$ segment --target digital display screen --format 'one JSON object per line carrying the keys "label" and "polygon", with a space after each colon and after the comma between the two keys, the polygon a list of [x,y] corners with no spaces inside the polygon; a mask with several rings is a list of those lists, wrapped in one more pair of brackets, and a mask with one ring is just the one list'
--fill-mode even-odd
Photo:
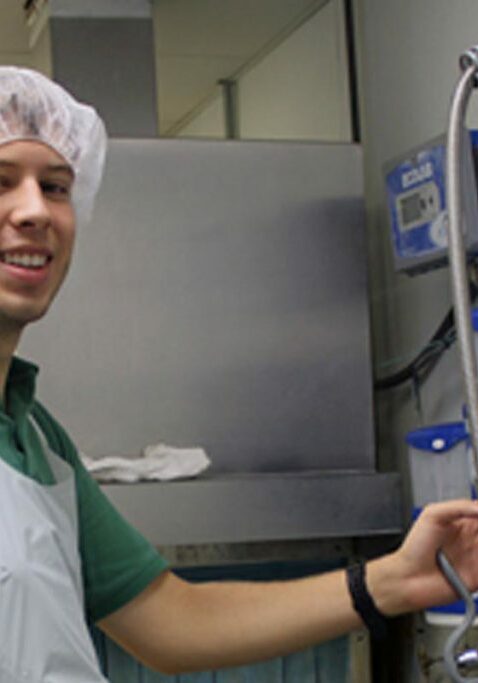
{"label": "digital display screen", "polygon": [[420,193],[418,192],[400,199],[400,208],[402,219],[402,225],[406,228],[410,223],[415,223],[421,219],[423,214],[422,207],[423,201]]}
{"label": "digital display screen", "polygon": [[442,209],[438,187],[432,180],[419,186],[400,195],[396,199],[396,206],[398,222],[401,230],[407,232],[425,224],[431,223],[438,215]]}

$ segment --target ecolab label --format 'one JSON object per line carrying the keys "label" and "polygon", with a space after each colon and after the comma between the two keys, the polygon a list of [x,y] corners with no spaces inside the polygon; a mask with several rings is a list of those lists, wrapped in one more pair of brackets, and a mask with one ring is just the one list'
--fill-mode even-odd
{"label": "ecolab label", "polygon": [[433,167],[432,163],[428,161],[415,168],[409,170],[404,172],[401,177],[402,187],[406,189],[416,184],[424,181],[429,179],[433,177]]}

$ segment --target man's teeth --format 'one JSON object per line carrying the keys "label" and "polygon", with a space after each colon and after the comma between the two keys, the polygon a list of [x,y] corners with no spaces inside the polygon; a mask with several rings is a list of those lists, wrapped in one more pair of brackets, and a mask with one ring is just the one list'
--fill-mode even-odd
{"label": "man's teeth", "polygon": [[46,264],[48,259],[46,255],[34,254],[3,254],[1,258],[2,261],[8,264],[19,266],[27,268],[38,268],[42,267]]}

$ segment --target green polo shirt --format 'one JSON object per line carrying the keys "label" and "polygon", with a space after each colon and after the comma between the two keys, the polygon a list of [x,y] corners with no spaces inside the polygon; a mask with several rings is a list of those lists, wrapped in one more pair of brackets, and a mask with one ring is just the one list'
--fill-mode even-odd
{"label": "green polo shirt", "polygon": [[51,449],[73,467],[77,494],[79,529],[79,545],[82,563],[86,616],[93,621],[101,619],[127,603],[138,594],[167,567],[167,563],[158,553],[153,546],[121,517],[83,466],[75,447],[63,429],[34,397],[38,367],[14,357],[7,380],[4,405],[0,407],[0,457],[17,470],[45,485],[54,483],[53,475],[43,453],[38,435],[28,416],[32,415],[46,438]]}

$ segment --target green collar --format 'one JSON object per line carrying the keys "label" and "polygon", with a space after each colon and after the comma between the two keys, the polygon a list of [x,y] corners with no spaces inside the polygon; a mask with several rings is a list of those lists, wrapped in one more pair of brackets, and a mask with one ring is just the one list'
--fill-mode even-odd
{"label": "green collar", "polygon": [[[17,422],[26,416],[30,411],[34,402],[36,383],[36,378],[39,370],[37,366],[23,359],[14,356],[12,360],[7,378],[5,395],[7,412],[10,418]],[[5,406],[2,406],[2,410],[5,411]]]}

